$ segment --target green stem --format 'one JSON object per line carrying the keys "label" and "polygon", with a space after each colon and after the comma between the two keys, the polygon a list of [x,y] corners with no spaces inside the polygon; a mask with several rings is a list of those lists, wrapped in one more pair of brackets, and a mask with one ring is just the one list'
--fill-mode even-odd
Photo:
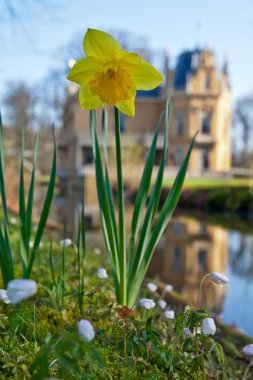
{"label": "green stem", "polygon": [[[62,252],[62,260],[61,277],[61,282],[62,280],[61,289],[61,306],[63,309],[64,304],[64,300],[65,286],[65,251],[66,247],[65,246],[65,242],[64,242]],[[65,225],[64,232],[64,240],[66,239],[66,227]]]}
{"label": "green stem", "polygon": [[199,305],[199,301],[202,288],[202,286],[206,278],[207,278],[211,275],[209,274],[207,274],[202,278],[198,292],[197,300],[195,310],[197,310]]}
{"label": "green stem", "polygon": [[120,130],[120,126],[119,111],[115,106],[114,110],[115,114],[115,132],[116,154],[117,169],[118,189],[118,201],[119,223],[119,255],[120,277],[120,300],[121,304],[125,305],[127,304],[126,283],[126,249],[125,236],[124,213],[124,196],[123,189],[122,166],[121,149]]}
{"label": "green stem", "polygon": [[242,380],[247,380],[248,376],[248,371],[249,373],[250,367],[251,367],[253,363],[253,359],[251,359],[247,367],[246,368],[245,372],[244,372]]}

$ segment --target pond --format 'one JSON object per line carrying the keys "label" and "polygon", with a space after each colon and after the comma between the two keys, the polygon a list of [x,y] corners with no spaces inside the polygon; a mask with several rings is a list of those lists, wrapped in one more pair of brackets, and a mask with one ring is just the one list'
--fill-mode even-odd
{"label": "pond", "polygon": [[201,305],[205,305],[217,312],[224,322],[236,326],[245,331],[248,335],[253,336],[253,264],[253,235],[239,232],[215,225],[208,224],[198,220],[183,216],[173,219],[167,228],[157,249],[156,257],[154,257],[149,274],[160,278],[163,282],[170,283],[183,294],[189,303],[195,305],[201,280],[206,273],[219,272],[227,275],[230,281],[228,286],[220,287],[206,280],[201,293]]}
{"label": "pond", "polygon": [[[212,284],[210,280],[205,280],[200,299],[200,305],[209,307],[226,323],[234,325],[253,337],[253,234],[245,233],[216,224],[207,223],[202,220],[180,214],[172,219],[161,238],[153,258],[148,274],[148,278],[153,280],[171,284],[185,297],[188,303],[195,305],[201,280],[206,273],[217,272],[225,274],[230,278],[229,286],[222,287]],[[74,238],[77,225],[77,214],[81,207],[80,198],[76,196],[67,199],[60,197],[56,198],[55,209],[60,211],[60,220],[66,222],[68,235]],[[87,247],[92,248],[98,247],[105,251],[102,232],[99,228],[99,215],[97,209],[87,209],[87,225],[91,228],[87,232]],[[132,206],[128,206],[125,213],[127,225],[129,225],[132,213]]]}

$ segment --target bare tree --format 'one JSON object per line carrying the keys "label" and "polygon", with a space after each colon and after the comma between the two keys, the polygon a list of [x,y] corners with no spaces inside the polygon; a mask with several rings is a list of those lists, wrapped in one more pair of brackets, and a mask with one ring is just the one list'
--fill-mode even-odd
{"label": "bare tree", "polygon": [[68,69],[66,63],[62,68],[52,69],[46,77],[37,85],[35,90],[37,98],[36,117],[36,124],[39,129],[49,127],[53,125],[53,123],[56,128],[61,126],[62,116],[65,103],[67,95],[67,82],[66,78]]}
{"label": "bare tree", "polygon": [[36,99],[31,88],[23,82],[12,82],[7,84],[7,91],[4,100],[4,104],[6,112],[7,119],[7,123],[12,127],[16,129],[16,138],[15,145],[20,148],[20,140],[21,132],[22,128],[27,129],[31,129],[33,123],[35,119],[35,111]]}
{"label": "bare tree", "polygon": [[36,32],[38,24],[38,21],[43,22],[57,22],[62,21],[61,16],[61,11],[68,0],[62,0],[59,4],[59,0],[0,0],[0,29],[2,46],[6,47],[1,52],[2,56],[8,55],[8,49],[14,44],[10,42],[15,40],[15,45],[22,43],[22,49],[24,46],[31,47],[39,51],[36,41]]}
{"label": "bare tree", "polygon": [[253,129],[253,94],[249,94],[239,99],[236,104],[235,109],[235,122],[236,126],[239,130],[242,137],[243,147],[243,157],[245,161],[253,151],[252,141],[253,135],[252,133]]}

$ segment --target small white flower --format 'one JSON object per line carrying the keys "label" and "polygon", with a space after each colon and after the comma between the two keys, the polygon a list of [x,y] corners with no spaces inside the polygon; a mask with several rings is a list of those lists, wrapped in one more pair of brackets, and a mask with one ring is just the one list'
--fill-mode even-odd
{"label": "small white flower", "polygon": [[7,295],[9,300],[11,304],[16,304],[21,301],[31,297],[37,293],[37,285],[35,281],[27,279],[18,279],[10,281],[7,285]]}
{"label": "small white flower", "polygon": [[229,278],[223,274],[216,272],[212,272],[210,275],[211,280],[215,283],[221,286],[222,286],[226,285],[229,281]]}
{"label": "small white flower", "polygon": [[164,288],[166,292],[171,292],[173,290],[173,286],[171,284],[167,284],[167,286],[166,284]]}
{"label": "small white flower", "polygon": [[200,327],[194,328],[193,332],[191,332],[191,329],[190,331],[189,327],[185,328],[184,327],[184,331],[185,335],[189,338],[192,338],[197,334],[201,333],[201,329]]}
{"label": "small white flower", "polygon": [[94,247],[94,252],[96,255],[100,255],[101,253],[101,252],[100,248],[96,247],[95,249]]}
{"label": "small white flower", "polygon": [[155,302],[152,300],[147,298],[143,298],[139,300],[139,304],[142,308],[149,309],[147,310],[154,308],[155,306]]}
{"label": "small white flower", "polygon": [[13,217],[10,218],[10,223],[13,225],[17,224],[17,218]]}
{"label": "small white flower", "polygon": [[[34,246],[34,241],[29,241],[29,248],[33,248]],[[43,244],[41,241],[39,244],[39,248],[42,248]]]}
{"label": "small white flower", "polygon": [[9,304],[10,302],[9,297],[8,299],[7,291],[3,289],[0,289],[0,300],[4,302],[5,304]]}
{"label": "small white flower", "polygon": [[214,321],[213,318],[205,318],[202,323],[202,331],[205,336],[210,335],[214,335],[216,331],[216,326]]}
{"label": "small white flower", "polygon": [[166,306],[167,306],[167,302],[164,300],[159,300],[158,302],[160,309],[165,310]]}
{"label": "small white flower", "polygon": [[172,319],[176,318],[175,317],[175,312],[172,310],[166,310],[164,313],[165,318]]}
{"label": "small white flower", "polygon": [[184,332],[187,337],[190,338],[194,337],[195,334],[192,332],[191,331],[189,328],[189,327],[185,328],[184,327]]}
{"label": "small white flower", "polygon": [[151,282],[147,284],[148,290],[153,293],[155,293],[157,289],[157,285],[153,283],[151,283]]}
{"label": "small white flower", "polygon": [[61,246],[66,247],[70,246],[71,244],[72,246],[72,240],[68,238],[64,239],[60,241]]}
{"label": "small white flower", "polygon": [[100,279],[104,279],[108,278],[108,273],[107,275],[106,269],[102,268],[100,268],[99,270],[98,268],[97,274]]}
{"label": "small white flower", "polygon": [[83,337],[84,337],[85,340],[89,342],[90,341],[95,337],[95,334],[94,329],[92,325],[88,320],[84,319],[83,319],[79,321],[77,325],[78,329],[78,334]]}
{"label": "small white flower", "polygon": [[249,344],[245,346],[244,346],[242,350],[244,354],[248,355],[249,356],[253,355],[253,344]]}

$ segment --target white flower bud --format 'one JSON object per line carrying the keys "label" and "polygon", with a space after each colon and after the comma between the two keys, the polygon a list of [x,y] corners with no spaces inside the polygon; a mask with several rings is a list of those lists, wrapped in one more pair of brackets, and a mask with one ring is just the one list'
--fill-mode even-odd
{"label": "white flower bud", "polygon": [[175,317],[175,312],[172,310],[166,310],[164,313],[165,318],[172,319],[176,318]]}
{"label": "white flower bud", "polygon": [[139,304],[142,308],[149,309],[147,310],[154,308],[155,306],[155,302],[152,300],[147,298],[143,298],[139,300]]}
{"label": "white flower bud", "polygon": [[66,247],[67,247],[73,244],[72,240],[68,238],[67,238],[65,239],[64,239],[60,241],[61,246]]}
{"label": "white flower bud", "polygon": [[10,302],[9,297],[8,299],[7,291],[3,289],[0,289],[0,300],[4,302],[5,304],[9,304]]}
{"label": "white flower bud", "polygon": [[212,272],[210,275],[211,280],[215,283],[221,286],[222,286],[226,285],[229,281],[229,278],[223,274],[221,274],[217,272]]}
{"label": "white flower bud", "polygon": [[9,300],[11,304],[16,304],[21,301],[31,297],[37,293],[37,285],[35,281],[27,279],[17,279],[9,282],[7,286],[7,295]]}
{"label": "white flower bud", "polygon": [[84,337],[85,340],[89,342],[90,341],[95,337],[95,334],[94,329],[92,325],[88,320],[84,319],[83,319],[78,322],[78,334],[83,337]]}
{"label": "white flower bud", "polygon": [[164,300],[160,300],[159,299],[158,304],[161,310],[165,310],[166,306],[167,306],[167,302]]}
{"label": "white flower bud", "polygon": [[99,270],[98,268],[97,274],[100,279],[104,279],[108,278],[108,273],[107,275],[106,269],[102,268],[100,268]]}
{"label": "white flower bud", "polygon": [[68,66],[71,70],[72,69],[76,62],[76,60],[72,58],[68,60]]}
{"label": "white flower bud", "polygon": [[96,255],[100,255],[101,253],[101,252],[100,248],[96,247],[95,249],[94,247],[94,252]]}
{"label": "white flower bud", "polygon": [[205,336],[210,335],[214,335],[216,331],[216,326],[214,321],[213,318],[205,318],[202,323],[202,331]]}
{"label": "white flower bud", "polygon": [[166,292],[171,292],[173,290],[173,286],[171,284],[167,284],[167,286],[166,284],[164,288]]}
{"label": "white flower bud", "polygon": [[248,355],[249,356],[253,355],[253,344],[249,344],[245,346],[244,346],[242,350],[244,354]]}
{"label": "white flower bud", "polygon": [[147,284],[147,287],[149,291],[153,293],[156,292],[157,288],[157,285],[153,283],[152,284],[151,282]]}

